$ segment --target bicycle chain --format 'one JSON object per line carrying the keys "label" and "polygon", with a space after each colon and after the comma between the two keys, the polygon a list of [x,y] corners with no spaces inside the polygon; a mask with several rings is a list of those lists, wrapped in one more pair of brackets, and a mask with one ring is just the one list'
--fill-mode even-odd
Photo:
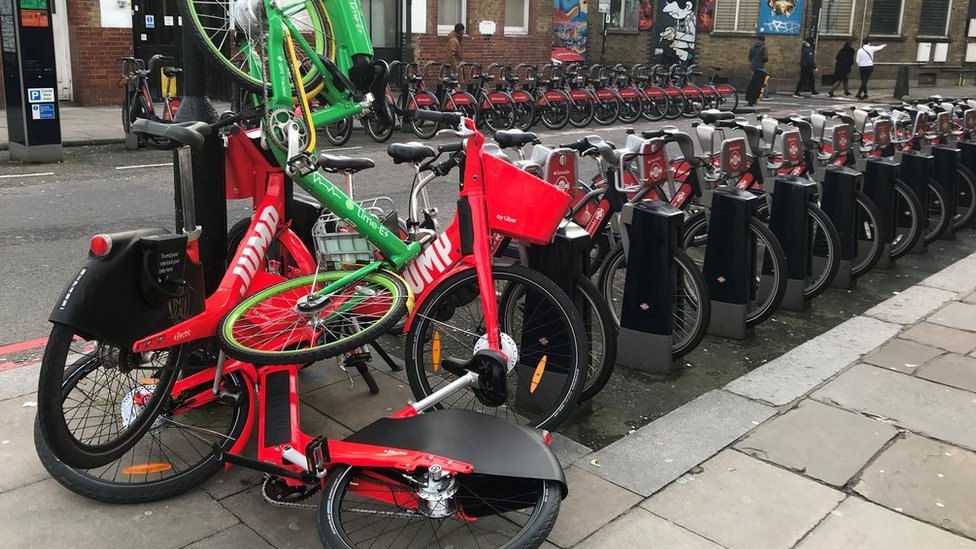
{"label": "bicycle chain", "polygon": [[298,503],[297,501],[302,501],[312,496],[320,490],[321,485],[317,483],[308,487],[302,492],[295,492],[300,495],[296,501],[288,502],[278,500],[272,497],[268,492],[269,483],[274,481],[277,477],[270,475],[266,475],[262,485],[261,492],[265,502],[273,506],[284,508],[310,510],[317,510],[319,505],[303,503]]}

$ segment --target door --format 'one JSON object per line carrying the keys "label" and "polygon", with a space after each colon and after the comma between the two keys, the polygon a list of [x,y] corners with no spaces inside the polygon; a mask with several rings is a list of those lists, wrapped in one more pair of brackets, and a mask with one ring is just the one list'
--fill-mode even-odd
{"label": "door", "polygon": [[73,87],[72,82],[72,68],[70,52],[70,44],[68,36],[68,26],[66,0],[54,0],[52,8],[53,15],[52,28],[54,37],[56,65],[58,86],[58,99],[65,101],[72,100]]}
{"label": "door", "polygon": [[383,0],[362,0],[363,11],[369,28],[375,57],[387,61],[402,60],[401,37],[400,31],[402,14],[401,9],[402,3],[397,1]]}

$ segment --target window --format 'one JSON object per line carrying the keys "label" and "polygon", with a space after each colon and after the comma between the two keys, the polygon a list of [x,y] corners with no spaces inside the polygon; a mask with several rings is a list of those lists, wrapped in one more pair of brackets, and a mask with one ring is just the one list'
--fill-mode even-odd
{"label": "window", "polygon": [[918,31],[918,36],[947,36],[948,19],[951,0],[922,0]]}
{"label": "window", "polygon": [[638,11],[640,0],[611,0],[610,17],[608,28],[635,30],[638,28]]}
{"label": "window", "polygon": [[821,11],[820,31],[824,34],[833,35],[850,35],[852,32],[852,18],[856,0],[823,0]]}
{"label": "window", "polygon": [[[452,32],[456,23],[466,24],[466,0],[440,0],[438,3],[438,22],[437,29],[439,34],[446,34]],[[471,29],[466,28],[465,33],[471,32]]]}
{"label": "window", "polygon": [[511,34],[528,34],[529,30],[529,0],[505,0],[505,8],[504,31],[506,35]]}
{"label": "window", "polygon": [[714,12],[714,30],[719,31],[752,33],[756,31],[759,17],[759,8],[760,2],[752,0],[716,0]]}
{"label": "window", "polygon": [[874,0],[871,16],[870,29],[870,35],[881,36],[900,36],[903,5],[903,0]]}
{"label": "window", "polygon": [[370,30],[371,41],[374,48],[391,48],[397,46],[396,22],[396,3],[383,0],[362,0],[363,10],[367,26]]}

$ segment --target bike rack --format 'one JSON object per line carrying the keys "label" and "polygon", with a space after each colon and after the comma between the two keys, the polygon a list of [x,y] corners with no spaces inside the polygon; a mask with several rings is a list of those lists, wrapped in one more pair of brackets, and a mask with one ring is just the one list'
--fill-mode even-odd
{"label": "bike rack", "polygon": [[[918,151],[910,150],[902,153],[899,177],[915,192],[922,204],[923,210],[918,221],[921,230],[925,231],[928,226],[928,219],[925,214],[928,192],[928,181],[932,174],[933,166],[933,156]],[[927,252],[927,246],[923,238],[919,238],[918,242],[911,251],[916,254],[923,254]]]}
{"label": "bike rack", "polygon": [[881,158],[868,158],[865,163],[863,190],[866,196],[876,204],[880,213],[879,227],[877,227],[878,236],[881,240],[883,249],[881,257],[874,268],[889,269],[894,267],[894,260],[891,256],[891,244],[894,239],[894,230],[897,219],[895,207],[895,199],[894,184],[900,164],[892,158],[888,157]]}
{"label": "bike rack", "polygon": [[[976,174],[976,141],[960,141],[955,145],[961,150],[960,160],[961,164]],[[970,223],[970,227],[976,227],[976,219]]]}
{"label": "bike rack", "polygon": [[750,286],[754,273],[753,250],[749,230],[749,221],[754,215],[760,203],[760,197],[749,192],[730,187],[720,187],[711,192],[711,208],[703,269],[703,273],[710,290],[712,313],[707,333],[731,338],[742,339],[752,335],[753,331],[746,323],[747,304],[750,297]]}
{"label": "bike rack", "polygon": [[[957,201],[956,174],[957,165],[960,159],[961,150],[953,146],[941,144],[932,146],[931,152],[934,159],[933,164],[933,177],[945,188],[946,194],[945,207],[948,215],[952,216],[956,210]],[[955,240],[955,233],[950,220],[939,238],[943,240]]]}
{"label": "bike rack", "polygon": [[625,281],[619,332],[617,363],[626,367],[661,374],[672,373],[678,369],[673,360],[673,317],[677,279],[674,252],[679,247],[678,238],[683,229],[684,213],[663,201],[643,201],[636,204],[628,204],[623,207],[621,218],[627,238],[623,239],[628,260]]}
{"label": "bike rack", "polygon": [[818,185],[811,179],[792,176],[776,176],[770,215],[770,228],[782,246],[787,260],[788,276],[786,292],[779,307],[791,311],[802,311],[809,308],[811,300],[804,296],[807,277],[813,262],[813,250],[810,244],[810,237],[813,227],[807,212],[808,205],[813,201]]}
{"label": "bike rack", "polygon": [[853,289],[856,285],[856,280],[852,278],[852,267],[858,245],[856,191],[861,185],[863,176],[859,171],[843,166],[829,166],[825,170],[820,206],[837,230],[840,238],[840,263],[837,274],[831,287],[846,289]]}

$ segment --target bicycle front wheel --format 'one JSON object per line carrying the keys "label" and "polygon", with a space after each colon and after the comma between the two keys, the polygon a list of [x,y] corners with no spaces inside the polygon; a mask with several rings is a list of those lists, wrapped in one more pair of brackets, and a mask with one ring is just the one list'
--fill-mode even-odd
{"label": "bicycle front wheel", "polygon": [[861,191],[856,191],[856,216],[855,233],[856,237],[855,246],[855,258],[852,265],[851,272],[852,278],[858,278],[874,267],[880,259],[884,251],[880,235],[881,214],[874,202]]}
{"label": "bicycle front wheel", "polygon": [[896,178],[894,186],[895,196],[895,211],[894,234],[891,244],[890,252],[892,259],[900,258],[911,251],[922,236],[921,221],[923,213],[923,207],[919,198],[906,183]]}
{"label": "bicycle front wheel", "polygon": [[312,362],[337,355],[373,341],[388,331],[406,312],[411,297],[402,279],[395,275],[381,271],[367,274],[327,295],[318,294],[322,289],[350,273],[342,271],[329,271],[288,280],[258,292],[241,302],[225,316],[218,329],[219,344],[229,357],[253,364],[291,364]]}
{"label": "bicycle front wheel", "polygon": [[956,209],[955,214],[952,220],[952,226],[953,230],[960,230],[968,226],[976,216],[976,177],[971,170],[964,166],[960,165],[956,171]]}
{"label": "bicycle front wheel", "polygon": [[[513,422],[537,428],[552,429],[559,425],[577,403],[585,381],[588,353],[585,328],[579,314],[569,297],[549,279],[525,267],[494,265],[491,270],[495,285],[503,352],[510,358],[504,380],[507,386],[506,402],[499,406],[490,406],[479,390],[463,390],[445,399],[439,407],[467,409],[498,416]],[[468,361],[486,342],[484,314],[476,270],[468,269],[453,275],[440,284],[419,307],[408,332],[406,344],[406,368],[413,395],[418,399],[424,398],[458,378],[443,367],[445,359]]]}
{"label": "bicycle front wheel", "polygon": [[336,147],[340,147],[346,144],[352,136],[353,128],[353,118],[346,118],[325,126],[323,131],[329,143]]}
{"label": "bicycle front wheel", "polygon": [[951,220],[952,215],[948,212],[946,200],[947,196],[945,188],[938,182],[933,179],[929,179],[927,189],[926,197],[924,201],[924,206],[928,220],[927,228],[923,232],[922,239],[925,244],[931,243],[938,239],[948,227]]}

